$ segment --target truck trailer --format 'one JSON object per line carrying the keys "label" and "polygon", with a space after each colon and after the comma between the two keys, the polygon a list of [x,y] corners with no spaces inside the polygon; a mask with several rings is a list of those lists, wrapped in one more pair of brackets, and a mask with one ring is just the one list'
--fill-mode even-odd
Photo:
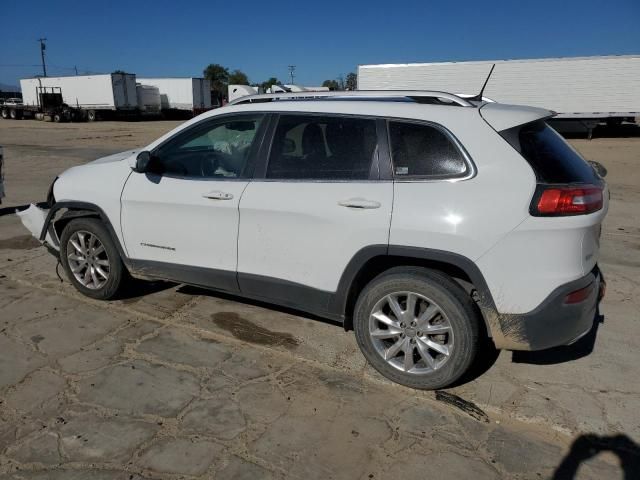
{"label": "truck trailer", "polygon": [[358,90],[439,90],[464,94],[478,94],[494,63],[495,67],[484,91],[485,96],[502,103],[527,105],[550,109],[557,112],[556,125],[580,124],[591,134],[592,129],[601,122],[615,125],[625,121],[633,121],[640,116],[640,55],[611,56],[485,61],[362,65],[358,66]]}
{"label": "truck trailer", "polygon": [[161,109],[164,116],[171,117],[191,117],[213,108],[211,97],[211,86],[210,81],[203,78],[190,77],[182,78],[175,77],[173,78],[138,78],[138,83],[157,87],[160,93]]}
{"label": "truck trailer", "polygon": [[25,107],[33,107],[38,105],[39,99],[39,88],[56,88],[61,92],[63,103],[72,108],[80,110],[88,121],[132,115],[137,115],[138,109],[135,74],[117,73],[107,74],[55,77],[39,77],[20,80],[23,97],[23,103]]}

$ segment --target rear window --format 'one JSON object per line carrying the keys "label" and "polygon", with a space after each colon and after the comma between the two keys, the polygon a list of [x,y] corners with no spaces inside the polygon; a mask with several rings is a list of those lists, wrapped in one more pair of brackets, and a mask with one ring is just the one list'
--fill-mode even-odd
{"label": "rear window", "polygon": [[600,183],[600,180],[591,166],[552,128],[542,121],[538,121],[499,132],[527,161],[531,166],[540,182],[551,184],[594,183]]}

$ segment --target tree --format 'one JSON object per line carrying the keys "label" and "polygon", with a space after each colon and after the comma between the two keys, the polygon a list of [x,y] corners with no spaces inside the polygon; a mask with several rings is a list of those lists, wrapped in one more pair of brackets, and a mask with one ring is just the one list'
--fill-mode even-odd
{"label": "tree", "polygon": [[267,90],[273,86],[274,85],[280,85],[281,82],[276,78],[274,77],[270,77],[269,79],[259,84],[259,86],[263,92]]}
{"label": "tree", "polygon": [[322,83],[322,87],[328,87],[330,90],[334,91],[335,90],[339,90],[339,85],[337,81],[335,80],[326,80]]}
{"label": "tree", "polygon": [[347,90],[356,90],[357,88],[357,74],[352,72],[350,72],[346,77],[345,85]]}
{"label": "tree", "polygon": [[229,73],[228,69],[218,64],[210,64],[204,69],[203,74],[205,78],[210,81],[212,90],[217,94],[219,100],[226,97],[229,78]]}
{"label": "tree", "polygon": [[237,85],[249,85],[249,80],[246,74],[240,70],[236,69],[228,75],[228,84]]}

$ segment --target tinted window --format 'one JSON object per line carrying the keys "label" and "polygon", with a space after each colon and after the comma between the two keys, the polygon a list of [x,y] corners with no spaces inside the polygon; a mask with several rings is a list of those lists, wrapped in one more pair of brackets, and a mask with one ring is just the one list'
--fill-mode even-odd
{"label": "tinted window", "polygon": [[594,183],[599,181],[592,167],[552,128],[542,121],[538,121],[504,131],[500,133],[530,164],[539,180],[546,183]]}
{"label": "tinted window", "polygon": [[373,157],[377,143],[375,120],[338,117],[292,115],[281,115],[274,137],[266,178],[284,179],[368,179]]}
{"label": "tinted window", "polygon": [[262,119],[261,115],[231,117],[223,120],[214,120],[192,128],[173,139],[153,152],[152,170],[156,173],[181,176],[205,178],[238,178],[244,175],[249,155]]}
{"label": "tinted window", "polygon": [[465,175],[468,171],[468,166],[461,152],[445,133],[434,127],[412,123],[396,122],[389,122],[389,126],[394,174],[396,178],[419,176],[438,177],[457,177]]}

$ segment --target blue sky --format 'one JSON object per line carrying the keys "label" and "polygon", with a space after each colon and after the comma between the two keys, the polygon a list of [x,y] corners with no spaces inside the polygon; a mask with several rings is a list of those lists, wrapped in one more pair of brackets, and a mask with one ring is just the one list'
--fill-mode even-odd
{"label": "blue sky", "polygon": [[311,86],[357,69],[357,64],[505,59],[640,53],[640,0],[572,0],[498,1],[489,0],[409,1],[317,1],[249,0],[220,2],[192,0],[184,1],[77,1],[3,0],[0,11],[3,20],[0,32],[0,83],[17,85],[18,79],[40,73],[38,37],[47,37],[47,61],[50,75],[72,74],[74,65],[81,72],[110,72],[119,68],[143,76],[200,76],[205,65],[215,63],[243,70],[256,83],[274,75],[281,80],[287,80],[287,65],[297,65],[297,83]]}

